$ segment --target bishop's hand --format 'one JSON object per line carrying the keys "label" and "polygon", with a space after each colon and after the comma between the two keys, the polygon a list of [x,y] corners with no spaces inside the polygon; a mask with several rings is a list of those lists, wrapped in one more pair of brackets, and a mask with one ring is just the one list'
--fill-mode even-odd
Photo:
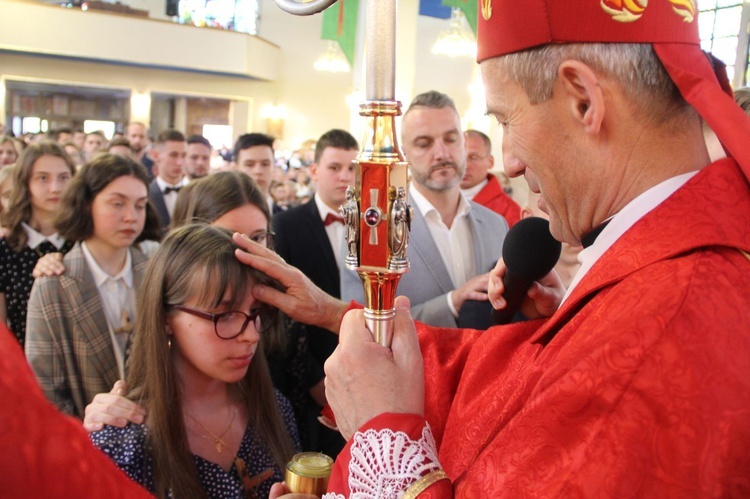
{"label": "bishop's hand", "polygon": [[365,324],[363,310],[353,310],[347,313],[341,324],[339,345],[325,364],[326,380],[326,397],[335,415],[338,429],[347,440],[366,422],[382,413],[403,413],[424,415],[424,384],[423,363],[415,326],[409,310],[410,303],[406,297],[398,297],[395,303],[396,313],[393,340],[390,349],[377,344]]}

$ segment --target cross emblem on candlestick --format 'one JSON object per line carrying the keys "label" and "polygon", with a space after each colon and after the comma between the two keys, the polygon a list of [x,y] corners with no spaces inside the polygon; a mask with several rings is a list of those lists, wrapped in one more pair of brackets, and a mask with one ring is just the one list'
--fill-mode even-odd
{"label": "cross emblem on candlestick", "polygon": [[[366,224],[371,228],[375,229],[382,221],[382,212],[377,204],[379,189],[370,189],[370,206],[364,213],[363,218]],[[369,245],[378,245],[377,230],[371,230],[370,232]]]}

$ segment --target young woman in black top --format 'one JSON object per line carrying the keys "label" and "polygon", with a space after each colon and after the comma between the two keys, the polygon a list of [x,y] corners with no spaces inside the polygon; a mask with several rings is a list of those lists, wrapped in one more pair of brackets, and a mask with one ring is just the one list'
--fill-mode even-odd
{"label": "young woman in black top", "polygon": [[34,280],[32,272],[39,258],[47,253],[56,252],[66,253],[72,246],[72,242],[67,242],[57,235],[53,222],[56,217],[63,191],[75,172],[75,166],[70,158],[58,144],[46,141],[27,147],[18,160],[13,175],[13,187],[8,208],[2,215],[2,225],[8,229],[7,235],[0,239],[0,319],[6,323],[22,345],[24,341],[27,303]]}

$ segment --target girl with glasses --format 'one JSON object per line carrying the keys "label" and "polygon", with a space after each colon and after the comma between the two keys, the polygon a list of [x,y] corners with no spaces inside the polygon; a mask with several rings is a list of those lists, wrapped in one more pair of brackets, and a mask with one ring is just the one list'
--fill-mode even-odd
{"label": "girl with glasses", "polygon": [[130,159],[105,153],[83,167],[67,188],[55,224],[61,237],[69,241],[78,241],[63,261],[67,271],[61,276],[37,278],[29,299],[26,345],[27,358],[45,394],[62,412],[83,418],[85,407],[97,393],[108,390],[116,380],[124,378],[125,363],[136,317],[135,299],[146,265],[146,257],[132,245],[145,238],[159,235],[158,219],[148,200],[148,177],[144,168]]}
{"label": "girl with glasses", "polygon": [[129,390],[126,396],[145,409],[148,417],[143,424],[130,424],[122,428],[109,426],[91,435],[93,441],[133,479],[159,497],[267,497],[272,483],[282,480],[284,466],[294,453],[298,438],[290,405],[272,386],[262,346],[267,330],[274,327],[272,310],[255,301],[251,291],[256,284],[271,284],[270,279],[234,258],[235,247],[228,230],[203,224],[193,224],[174,229],[167,237],[149,263],[138,303],[137,334],[126,379]]}
{"label": "girl with glasses", "polygon": [[[191,183],[179,194],[172,220],[172,227],[176,228],[189,223],[205,223],[243,234],[251,240],[273,250],[274,234],[270,229],[270,214],[265,196],[251,177],[239,172],[218,172]],[[271,364],[271,371],[274,385],[286,395],[288,391],[284,387],[281,359],[286,353],[287,343],[283,324],[278,323],[278,327],[269,329],[264,342],[264,351]]]}

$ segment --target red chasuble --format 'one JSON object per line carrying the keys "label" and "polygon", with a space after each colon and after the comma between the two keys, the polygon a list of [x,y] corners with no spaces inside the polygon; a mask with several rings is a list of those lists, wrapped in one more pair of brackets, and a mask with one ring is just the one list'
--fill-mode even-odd
{"label": "red chasuble", "polygon": [[485,332],[417,327],[425,361],[426,417],[390,413],[376,417],[357,431],[337,460],[327,498],[374,493],[391,498],[407,489],[407,497],[745,497],[750,496],[750,195],[750,186],[735,162],[729,158],[710,165],[632,227],[603,255],[556,314],[547,320],[491,328]]}
{"label": "red chasuble", "polygon": [[147,491],[131,480],[102,452],[93,446],[80,421],[61,414],[44,396],[34,377],[18,342],[4,325],[0,325],[0,397],[2,401],[0,408],[0,496],[4,498],[125,498],[130,499],[153,497]]}

